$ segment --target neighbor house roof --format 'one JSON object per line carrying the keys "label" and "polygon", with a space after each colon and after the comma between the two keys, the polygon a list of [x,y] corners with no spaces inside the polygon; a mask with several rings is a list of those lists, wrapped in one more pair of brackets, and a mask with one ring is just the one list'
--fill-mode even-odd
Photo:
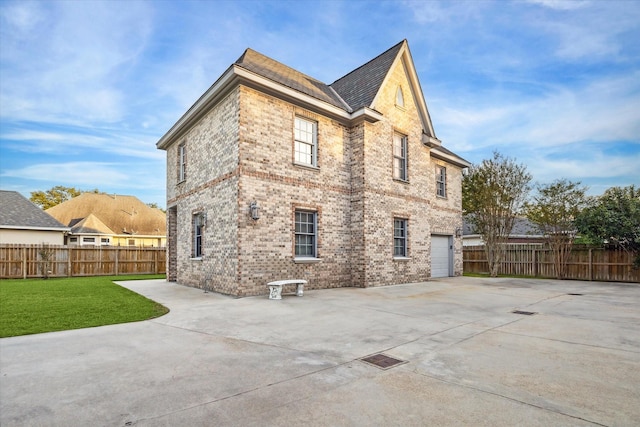
{"label": "neighbor house roof", "polygon": [[0,228],[24,229],[41,230],[67,231],[70,229],[41,209],[19,193],[15,191],[0,190]]}
{"label": "neighbor house roof", "polygon": [[71,231],[72,234],[107,234],[111,235],[120,233],[115,233],[98,218],[94,214],[90,214],[85,218],[84,218],[72,226]]}
{"label": "neighbor house roof", "polygon": [[166,236],[166,215],[158,209],[149,207],[134,196],[118,195],[112,194],[82,193],[82,194],[49,209],[46,212],[64,224],[82,233],[113,234],[117,235],[128,234],[150,236]]}
{"label": "neighbor house roof", "polygon": [[[540,238],[545,234],[537,226],[524,217],[515,217],[513,228],[509,237],[516,238],[514,237],[523,238],[525,237],[530,238]],[[472,222],[465,216],[463,219],[463,235],[466,236],[478,235],[479,234]]]}

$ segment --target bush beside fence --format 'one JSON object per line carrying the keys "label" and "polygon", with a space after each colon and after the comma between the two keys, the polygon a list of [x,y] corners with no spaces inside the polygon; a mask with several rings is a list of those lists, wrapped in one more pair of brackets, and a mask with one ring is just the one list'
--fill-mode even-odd
{"label": "bush beside fence", "polygon": [[66,277],[141,274],[166,274],[166,248],[161,248],[117,246],[73,246],[0,244],[0,278]]}
{"label": "bush beside fence", "polygon": [[[623,250],[604,249],[575,246],[572,251],[568,262],[566,278],[571,279],[597,281],[640,282],[640,269],[633,266],[634,255]],[[552,250],[541,244],[509,244],[499,274],[528,276],[546,278],[555,278]],[[465,246],[463,250],[464,273],[488,273],[488,266],[483,246]]]}

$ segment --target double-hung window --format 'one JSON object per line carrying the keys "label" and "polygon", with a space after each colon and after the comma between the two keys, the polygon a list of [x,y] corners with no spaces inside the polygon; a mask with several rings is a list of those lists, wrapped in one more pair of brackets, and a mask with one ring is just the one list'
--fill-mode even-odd
{"label": "double-hung window", "polygon": [[300,117],[295,117],[294,124],[294,162],[298,164],[309,166],[317,167],[317,123]]}
{"label": "double-hung window", "polygon": [[437,196],[442,197],[446,197],[446,168],[442,166],[436,166],[436,184]]}
{"label": "double-hung window", "polygon": [[394,242],[393,257],[407,257],[407,225],[408,221],[406,219],[398,218],[394,218]]}
{"label": "double-hung window", "polygon": [[178,182],[182,182],[182,181],[186,180],[186,164],[187,158],[186,145],[181,143],[178,148]]}
{"label": "double-hung window", "polygon": [[393,140],[393,178],[398,180],[407,181],[407,136],[398,133],[394,133]]}
{"label": "double-hung window", "polygon": [[315,258],[317,255],[317,213],[313,211],[297,210],[295,212],[295,257],[308,257]]}
{"label": "double-hung window", "polygon": [[200,212],[193,215],[193,229],[192,258],[201,258],[203,255],[203,231],[205,224],[205,218],[204,213]]}

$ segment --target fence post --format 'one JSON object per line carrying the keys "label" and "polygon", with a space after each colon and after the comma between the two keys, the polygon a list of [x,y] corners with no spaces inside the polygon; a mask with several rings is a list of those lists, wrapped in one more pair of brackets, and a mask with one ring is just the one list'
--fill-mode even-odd
{"label": "fence post", "polygon": [[119,246],[116,250],[115,261],[115,275],[117,276],[119,273],[119,256],[120,248]]}
{"label": "fence post", "polygon": [[534,277],[538,277],[538,261],[537,263],[538,258],[537,253],[538,253],[537,249],[534,248],[533,251],[533,275]]}
{"label": "fence post", "polygon": [[72,265],[73,267],[72,258],[72,248],[70,245],[68,248],[68,277],[72,277]]}
{"label": "fence post", "polygon": [[588,273],[589,281],[593,281],[593,259],[592,248],[589,248],[588,256],[589,268]]}
{"label": "fence post", "polygon": [[26,251],[26,247],[23,247],[22,250],[22,263],[23,279],[26,279],[27,275],[27,266]]}

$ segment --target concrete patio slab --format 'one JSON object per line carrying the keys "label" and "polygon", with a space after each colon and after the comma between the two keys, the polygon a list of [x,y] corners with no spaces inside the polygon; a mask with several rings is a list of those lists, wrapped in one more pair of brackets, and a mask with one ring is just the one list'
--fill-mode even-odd
{"label": "concrete patio slab", "polygon": [[[0,339],[0,426],[62,425],[149,426],[249,426],[492,425],[585,425],[629,426],[640,425],[640,288],[637,284],[517,279],[460,278],[437,279],[426,283],[363,289],[349,288],[307,291],[303,297],[285,296],[277,302],[265,296],[237,299],[158,280],[120,282],[126,287],[170,307],[169,314],[144,322]],[[380,352],[408,362],[385,370],[363,363],[360,358]],[[536,312],[530,316],[515,314],[514,310]]]}

